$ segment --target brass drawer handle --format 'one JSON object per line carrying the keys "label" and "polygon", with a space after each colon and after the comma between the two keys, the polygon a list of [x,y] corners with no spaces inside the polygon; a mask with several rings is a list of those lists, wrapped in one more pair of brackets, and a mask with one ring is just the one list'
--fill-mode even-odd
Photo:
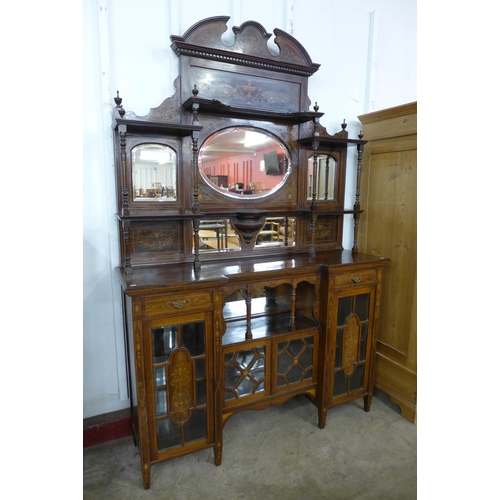
{"label": "brass drawer handle", "polygon": [[180,300],[173,302],[175,301],[170,302],[171,305],[175,308],[180,309],[184,307],[187,303],[187,301],[185,300]]}
{"label": "brass drawer handle", "polygon": [[359,277],[352,277],[351,279],[353,282],[357,284],[362,282],[362,278],[358,276]]}

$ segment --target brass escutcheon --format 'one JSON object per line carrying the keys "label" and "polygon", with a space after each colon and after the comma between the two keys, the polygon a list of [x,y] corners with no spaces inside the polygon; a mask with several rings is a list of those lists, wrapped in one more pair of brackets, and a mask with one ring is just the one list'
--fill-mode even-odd
{"label": "brass escutcheon", "polygon": [[184,307],[186,305],[187,301],[185,300],[180,300],[173,302],[175,301],[170,302],[171,305],[175,308],[180,309]]}

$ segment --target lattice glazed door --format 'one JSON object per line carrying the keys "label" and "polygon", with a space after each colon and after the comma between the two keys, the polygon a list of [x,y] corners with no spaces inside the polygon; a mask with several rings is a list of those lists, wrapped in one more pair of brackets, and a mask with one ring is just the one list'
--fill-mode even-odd
{"label": "lattice glazed door", "polygon": [[231,406],[242,402],[261,398],[269,393],[269,376],[268,361],[270,349],[269,342],[264,342],[263,344],[243,347],[238,350],[226,350],[224,357],[224,392],[225,406]]}
{"label": "lattice glazed door", "polygon": [[316,368],[317,364],[315,360],[317,354],[315,348],[317,341],[317,335],[314,333],[307,336],[299,336],[295,338],[289,338],[280,342],[276,342],[276,363],[275,382],[274,384],[276,392],[288,390],[304,385],[308,385],[316,382]]}

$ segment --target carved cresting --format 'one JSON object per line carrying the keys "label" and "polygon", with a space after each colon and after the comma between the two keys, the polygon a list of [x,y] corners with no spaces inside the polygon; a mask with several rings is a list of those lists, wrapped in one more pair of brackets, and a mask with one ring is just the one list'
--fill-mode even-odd
{"label": "carved cresting", "polygon": [[243,64],[256,67],[295,74],[310,76],[318,70],[321,65],[313,63],[305,48],[292,36],[276,27],[273,31],[275,36],[274,40],[279,50],[276,55],[272,54],[268,47],[268,39],[273,35],[267,32],[263,26],[254,21],[248,21],[239,26],[233,26],[234,42],[229,46],[222,42],[222,35],[227,29],[228,16],[217,16],[202,20],[194,25],[185,32],[183,36],[171,35],[171,47],[177,55],[194,55],[208,59],[212,59],[233,64]]}
{"label": "carved cresting", "polygon": [[354,372],[355,364],[358,360],[359,344],[360,322],[357,314],[352,314],[347,318],[346,326],[344,330],[342,352],[342,364],[344,375],[349,376]]}
{"label": "carved cresting", "polygon": [[180,75],[174,80],[175,93],[172,97],[165,99],[159,107],[151,109],[148,115],[148,118],[153,119],[159,119],[172,122],[180,122],[180,118],[179,107],[180,99],[178,91],[180,80]]}
{"label": "carved cresting", "polygon": [[170,362],[167,368],[169,384],[169,402],[171,411],[172,421],[178,425],[182,425],[190,419],[194,405],[195,363],[186,349],[181,348],[171,355]]}

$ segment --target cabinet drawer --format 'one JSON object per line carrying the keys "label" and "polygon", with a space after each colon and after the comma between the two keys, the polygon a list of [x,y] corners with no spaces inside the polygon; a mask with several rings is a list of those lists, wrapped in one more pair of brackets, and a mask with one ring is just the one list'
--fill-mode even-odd
{"label": "cabinet drawer", "polygon": [[345,273],[339,274],[335,276],[335,287],[361,286],[374,283],[376,280],[376,270],[366,270],[356,271]]}
{"label": "cabinet drawer", "polygon": [[211,294],[207,292],[208,293],[191,294],[184,296],[175,296],[151,298],[144,299],[143,314],[147,316],[152,315],[157,315],[161,314],[182,312],[201,308],[210,308],[212,303],[211,298]]}

